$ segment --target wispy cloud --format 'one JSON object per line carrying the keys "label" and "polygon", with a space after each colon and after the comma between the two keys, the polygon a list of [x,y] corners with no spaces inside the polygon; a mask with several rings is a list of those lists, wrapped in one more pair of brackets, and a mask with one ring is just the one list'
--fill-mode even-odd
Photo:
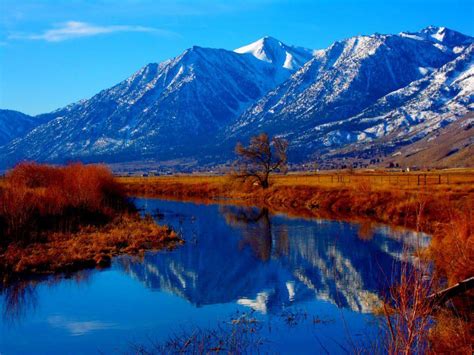
{"label": "wispy cloud", "polygon": [[62,23],[41,33],[28,33],[30,34],[21,33],[11,34],[8,39],[38,40],[42,40],[50,42],[59,42],[72,39],[84,37],[89,37],[120,32],[147,32],[165,36],[176,36],[176,33],[167,30],[150,27],[125,25],[114,25],[104,26],[96,25],[84,22],[74,21],[67,21],[69,22]]}

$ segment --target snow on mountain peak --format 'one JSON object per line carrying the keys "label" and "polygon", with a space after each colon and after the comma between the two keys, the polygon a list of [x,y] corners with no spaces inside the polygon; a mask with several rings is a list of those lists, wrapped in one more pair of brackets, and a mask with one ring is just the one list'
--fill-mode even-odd
{"label": "snow on mountain peak", "polygon": [[449,48],[458,54],[463,48],[474,42],[474,38],[451,29],[444,27],[433,26],[429,26],[418,32],[401,32],[400,36],[404,37],[408,37],[414,39],[424,41],[428,41],[433,42],[436,47],[443,46],[444,49]]}
{"label": "snow on mountain peak", "polygon": [[416,139],[437,128],[446,117],[452,119],[474,109],[474,91],[473,37],[442,27],[431,26],[416,32],[403,32],[397,35],[381,34],[357,36],[336,42],[327,48],[316,51],[287,45],[273,37],[265,37],[233,51],[193,46],[176,57],[160,63],[150,63],[125,80],[85,101],[79,102],[33,120],[8,113],[3,121],[0,111],[0,146],[0,168],[11,166],[24,159],[54,162],[85,158],[89,161],[128,161],[149,159],[168,160],[188,158],[205,161],[228,158],[227,151],[231,154],[234,141],[261,131],[284,136],[292,142],[292,153],[295,158],[302,159],[355,142],[362,145],[373,140],[389,138],[379,144],[388,150],[400,142]]}
{"label": "snow on mountain peak", "polygon": [[424,29],[420,32],[430,37],[436,41],[443,43],[447,33],[454,32],[454,31],[448,29],[445,27],[429,26]]}
{"label": "snow on mountain peak", "polygon": [[245,46],[235,49],[234,52],[240,54],[252,55],[254,57],[258,59],[292,71],[298,69],[313,57],[313,51],[305,48],[289,46],[278,40],[270,36],[266,36],[258,40]]}
{"label": "snow on mountain peak", "polygon": [[241,54],[251,54],[258,59],[271,63],[273,61],[272,54],[277,51],[284,45],[279,41],[272,37],[266,36],[262,38],[245,46],[235,49],[234,52]]}

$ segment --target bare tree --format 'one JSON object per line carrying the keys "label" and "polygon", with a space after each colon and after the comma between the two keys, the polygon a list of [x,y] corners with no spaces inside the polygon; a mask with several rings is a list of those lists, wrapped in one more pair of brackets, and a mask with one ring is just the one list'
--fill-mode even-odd
{"label": "bare tree", "polygon": [[273,172],[278,172],[287,173],[287,154],[288,142],[282,138],[276,137],[270,139],[266,133],[262,133],[257,136],[252,137],[249,146],[246,147],[239,143],[235,146],[235,151],[238,157],[234,164],[234,176],[244,180],[253,180],[259,184],[263,189],[268,188],[269,184],[269,175]]}

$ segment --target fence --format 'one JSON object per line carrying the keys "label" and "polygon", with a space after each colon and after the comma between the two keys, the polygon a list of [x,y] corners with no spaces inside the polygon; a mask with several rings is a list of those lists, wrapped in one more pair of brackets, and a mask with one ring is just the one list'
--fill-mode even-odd
{"label": "fence", "polygon": [[291,179],[302,180],[301,182],[324,184],[342,184],[365,183],[381,185],[417,186],[436,185],[460,185],[470,184],[474,187],[474,173],[409,173],[364,174],[358,173],[353,174],[345,173],[321,173],[298,175],[291,176]]}

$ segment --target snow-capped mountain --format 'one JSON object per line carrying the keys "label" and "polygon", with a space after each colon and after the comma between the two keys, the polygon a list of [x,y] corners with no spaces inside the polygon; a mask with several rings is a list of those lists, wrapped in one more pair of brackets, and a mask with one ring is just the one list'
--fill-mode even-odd
{"label": "snow-capped mountain", "polygon": [[403,32],[399,34],[404,37],[408,37],[419,40],[426,40],[434,43],[439,48],[444,51],[450,51],[454,53],[458,53],[464,49],[467,46],[472,43],[472,37],[462,34],[456,31],[451,30],[444,27],[429,26],[419,32],[411,33],[413,32]]}
{"label": "snow-capped mountain", "polygon": [[239,139],[258,130],[286,136],[302,158],[308,157],[308,153],[333,149],[352,143],[382,138],[402,127],[409,126],[403,133],[411,133],[413,125],[424,122],[434,128],[433,121],[439,121],[443,113],[454,115],[463,113],[472,108],[471,49],[472,38],[444,28],[430,27],[416,34],[358,36],[334,44],[327,49],[315,52],[315,57],[289,79],[261,99],[240,116],[236,123],[228,128],[224,136]]}
{"label": "snow-capped mountain", "polygon": [[116,162],[189,160],[200,163],[206,162],[221,163],[233,158],[233,146],[237,140],[243,140],[262,131],[286,137],[290,142],[290,158],[302,161],[322,155],[326,157],[370,150],[373,145],[388,153],[400,145],[420,139],[440,127],[473,110],[473,74],[472,55],[474,38],[446,28],[430,26],[418,32],[404,32],[394,35],[379,34],[359,36],[336,42],[326,49],[314,50],[289,46],[271,37],[265,37],[233,51],[228,50],[192,47],[177,57],[161,63],[148,64],[126,80],[89,98],[37,118],[44,123],[0,148],[0,166],[10,166],[23,159],[56,162],[72,160]]}
{"label": "snow-capped mountain", "polygon": [[283,53],[277,52],[276,41],[265,38],[253,45],[261,57],[225,50],[193,47],[174,59],[158,64],[149,64],[121,83],[96,95],[89,100],[85,100],[48,114],[50,122],[34,130],[22,139],[8,146],[6,152],[10,162],[25,158],[52,161],[62,161],[66,159],[83,159],[87,160],[102,159],[113,161],[153,158],[160,160],[181,157],[196,151],[196,146],[215,140],[218,131],[234,121],[244,110],[267,92],[288,78],[302,62],[305,55],[308,60],[312,53],[289,47],[278,42],[288,58],[295,58],[282,63],[279,58]]}
{"label": "snow-capped mountain", "polygon": [[459,56],[428,75],[411,83],[407,86],[390,93],[382,98],[355,118],[359,122],[365,123],[372,121],[375,125],[361,132],[361,138],[372,139],[386,137],[397,141],[412,140],[418,135],[424,137],[428,132],[439,128],[460,116],[474,109],[473,95],[474,91],[474,44],[472,44],[461,52]]}

